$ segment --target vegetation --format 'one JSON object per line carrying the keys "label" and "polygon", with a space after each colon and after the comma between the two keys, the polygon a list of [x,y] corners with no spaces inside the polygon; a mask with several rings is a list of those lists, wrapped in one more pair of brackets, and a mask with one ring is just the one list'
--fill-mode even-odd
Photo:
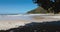
{"label": "vegetation", "polygon": [[40,13],[45,14],[50,12],[46,12],[49,10],[46,10],[41,7],[37,7],[36,9],[29,11],[26,13],[33,14],[42,14]]}
{"label": "vegetation", "polygon": [[[33,0],[33,3],[37,4],[39,7],[42,7],[43,9],[45,9],[44,11],[48,12],[48,13],[53,13],[56,14],[60,12],[60,0]],[[37,10],[35,9],[35,11],[33,10],[32,11],[29,11],[31,13],[31,12],[34,11],[33,13],[37,13],[37,12],[35,12],[35,11],[40,11],[40,13],[43,13],[41,12],[42,10]],[[38,12],[39,13],[39,12]]]}
{"label": "vegetation", "polygon": [[0,32],[60,32],[60,21],[54,21],[50,22],[46,22],[38,23],[33,22],[25,25],[26,26],[21,26],[17,28],[12,28],[8,30],[0,30]]}
{"label": "vegetation", "polygon": [[50,11],[54,13],[55,13],[55,14],[60,12],[60,0],[53,0],[55,1],[51,0],[33,0],[33,2],[37,4],[39,6],[40,6],[46,10],[48,10],[50,13]]}

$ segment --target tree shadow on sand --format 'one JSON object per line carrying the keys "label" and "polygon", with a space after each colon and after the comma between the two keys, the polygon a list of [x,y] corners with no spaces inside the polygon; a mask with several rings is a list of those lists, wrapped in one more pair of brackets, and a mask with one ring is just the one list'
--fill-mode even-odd
{"label": "tree shadow on sand", "polygon": [[16,28],[12,28],[8,30],[0,30],[0,32],[60,32],[60,21],[54,21],[50,22],[46,22],[38,23],[34,22],[24,25],[26,26],[21,26]]}

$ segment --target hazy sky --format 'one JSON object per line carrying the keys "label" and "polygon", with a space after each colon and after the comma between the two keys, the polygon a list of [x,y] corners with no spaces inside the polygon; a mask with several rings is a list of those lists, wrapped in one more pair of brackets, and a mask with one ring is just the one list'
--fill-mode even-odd
{"label": "hazy sky", "polygon": [[33,0],[0,0],[0,14],[7,14],[8,13],[9,14],[14,13],[12,14],[17,13],[26,13],[26,12],[36,8],[38,6],[36,5],[31,1]]}

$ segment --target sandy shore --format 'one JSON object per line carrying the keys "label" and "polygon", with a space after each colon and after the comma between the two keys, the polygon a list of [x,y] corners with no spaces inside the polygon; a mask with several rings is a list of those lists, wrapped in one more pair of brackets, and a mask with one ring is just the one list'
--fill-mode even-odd
{"label": "sandy shore", "polygon": [[10,20],[12,21],[8,20],[3,21],[5,20],[1,21],[0,22],[0,30],[4,30],[17,27],[22,26],[23,26],[27,23],[32,23],[24,20]]}
{"label": "sandy shore", "polygon": [[24,17],[18,16],[7,16],[9,17],[5,16],[7,17],[3,16],[5,17],[0,17],[0,30],[4,30],[17,27],[22,26],[23,26],[28,23],[35,22],[47,22],[56,21],[60,20],[60,17],[59,19],[60,16],[46,16],[35,15],[33,16],[22,16]]}

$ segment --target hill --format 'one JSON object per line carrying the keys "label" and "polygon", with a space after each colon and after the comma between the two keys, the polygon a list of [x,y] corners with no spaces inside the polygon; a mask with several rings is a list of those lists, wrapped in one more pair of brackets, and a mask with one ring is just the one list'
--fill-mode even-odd
{"label": "hill", "polygon": [[42,14],[47,13],[48,13],[47,10],[46,10],[41,7],[37,7],[37,8],[27,12],[27,13],[31,14],[35,14],[44,13]]}

